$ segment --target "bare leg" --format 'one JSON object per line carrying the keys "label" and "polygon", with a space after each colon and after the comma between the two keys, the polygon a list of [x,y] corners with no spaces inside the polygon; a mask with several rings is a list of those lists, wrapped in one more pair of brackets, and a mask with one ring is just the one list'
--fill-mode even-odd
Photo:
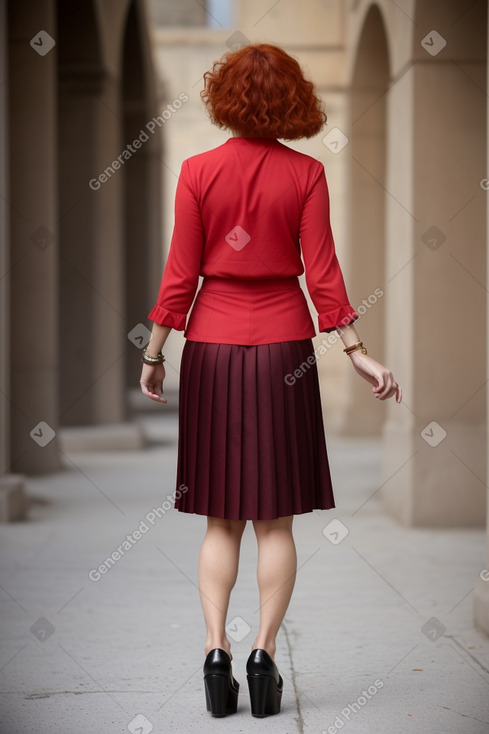
{"label": "bare leg", "polygon": [[295,582],[297,567],[297,558],[295,544],[292,532],[293,515],[268,521],[262,520],[253,521],[254,528],[258,545],[258,556],[257,577],[260,594],[260,625],[259,632],[253,644],[252,649],[260,648],[265,649],[273,660],[276,649],[276,637],[291,598]]}
{"label": "bare leg", "polygon": [[206,656],[213,648],[221,648],[230,654],[230,644],[227,638],[225,630],[226,619],[231,591],[236,582],[238,570],[241,539],[246,524],[246,520],[229,520],[208,516],[207,521],[207,531],[203,541],[199,557],[198,572],[198,577],[200,596],[207,632],[204,650]]}

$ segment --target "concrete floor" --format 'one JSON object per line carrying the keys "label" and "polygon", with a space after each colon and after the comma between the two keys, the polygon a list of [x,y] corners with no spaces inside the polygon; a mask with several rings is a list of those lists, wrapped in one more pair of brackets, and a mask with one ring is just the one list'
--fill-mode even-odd
{"label": "concrete floor", "polygon": [[[241,686],[237,715],[215,720],[206,710],[202,675],[204,628],[197,589],[197,560],[206,518],[170,511],[151,523],[147,517],[175,490],[176,414],[155,411],[137,416],[152,444],[142,451],[65,454],[65,471],[27,480],[32,506],[28,521],[1,528],[1,732],[12,734],[84,734],[93,730],[104,734],[209,731],[335,734],[451,732],[477,734],[489,733],[489,639],[472,627],[472,596],[486,557],[483,531],[404,529],[382,513],[378,493],[368,500],[379,486],[378,449],[376,442],[328,438],[338,508],[295,517],[294,523],[299,567],[294,594],[277,641],[276,661],[285,683],[280,715],[257,720],[250,713],[245,666],[258,625],[258,597],[255,580],[256,548],[251,522],[244,532],[239,577],[230,602],[228,636],[233,640],[234,673]],[[134,530],[148,528],[97,581],[88,577]]]}

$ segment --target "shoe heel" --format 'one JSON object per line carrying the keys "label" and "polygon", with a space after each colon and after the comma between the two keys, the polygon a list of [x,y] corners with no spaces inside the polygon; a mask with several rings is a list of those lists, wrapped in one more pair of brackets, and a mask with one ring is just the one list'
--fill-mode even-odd
{"label": "shoe heel", "polygon": [[211,712],[213,716],[225,716],[236,712],[237,708],[238,695],[238,691],[234,690],[229,687],[229,676],[207,674],[204,678],[207,711]]}
{"label": "shoe heel", "polygon": [[265,675],[256,675],[252,676],[248,675],[247,677],[250,696],[251,710],[252,715],[256,717],[263,717],[278,714],[280,710],[282,692],[277,686],[276,682],[271,676]]}

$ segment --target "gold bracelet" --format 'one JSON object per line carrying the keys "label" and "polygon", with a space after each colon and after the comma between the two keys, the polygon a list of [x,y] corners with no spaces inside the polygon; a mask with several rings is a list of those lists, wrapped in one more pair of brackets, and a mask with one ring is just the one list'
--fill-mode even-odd
{"label": "gold bracelet", "polygon": [[147,364],[151,365],[162,364],[165,360],[165,358],[161,351],[160,351],[156,357],[151,356],[147,352],[146,346],[142,351],[141,361]]}
{"label": "gold bracelet", "polygon": [[351,353],[360,349],[363,354],[367,354],[367,350],[364,346],[362,341],[360,341],[356,343],[347,347],[343,350],[347,355],[351,354]]}
{"label": "gold bracelet", "polygon": [[361,341],[359,341],[345,348],[344,349],[343,351],[348,354],[351,351],[355,351],[355,350],[360,348],[363,346],[363,342]]}

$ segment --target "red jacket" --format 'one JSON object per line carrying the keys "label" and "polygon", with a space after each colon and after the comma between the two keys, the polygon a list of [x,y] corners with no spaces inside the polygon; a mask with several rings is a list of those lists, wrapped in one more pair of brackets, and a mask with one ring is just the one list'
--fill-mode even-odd
{"label": "red jacket", "polygon": [[[349,303],[341,270],[336,256],[329,214],[329,197],[323,164],[313,157],[297,152],[274,139],[236,137],[213,149],[191,157],[183,162],[176,191],[174,231],[157,301],[147,317],[157,323],[185,331],[185,338],[195,341],[241,344],[259,344],[310,338],[316,334],[307,303],[298,278],[304,271],[308,290],[318,314],[319,331],[331,331],[338,325],[352,322],[359,316]],[[187,323],[187,317],[198,286],[199,275],[204,277]]]}

